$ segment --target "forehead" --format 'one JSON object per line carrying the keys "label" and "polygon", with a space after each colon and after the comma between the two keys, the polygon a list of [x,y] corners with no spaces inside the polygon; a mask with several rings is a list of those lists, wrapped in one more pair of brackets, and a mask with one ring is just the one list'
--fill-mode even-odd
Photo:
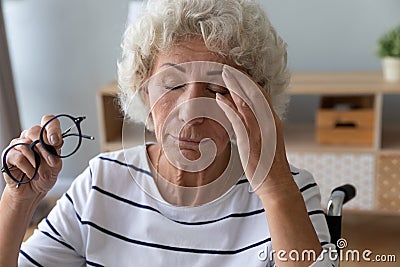
{"label": "forehead", "polygon": [[200,37],[194,37],[187,40],[178,41],[168,49],[164,51],[159,52],[155,58],[152,69],[152,75],[158,72],[163,68],[184,63],[198,61],[205,61],[214,62],[222,64],[227,64],[233,67],[236,67],[232,60],[219,54],[209,50],[206,46],[203,41]]}

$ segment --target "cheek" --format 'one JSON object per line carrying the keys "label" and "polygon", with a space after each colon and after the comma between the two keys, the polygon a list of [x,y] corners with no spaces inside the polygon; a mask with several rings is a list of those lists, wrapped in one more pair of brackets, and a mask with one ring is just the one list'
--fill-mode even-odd
{"label": "cheek", "polygon": [[210,124],[212,124],[208,127],[206,128],[213,130],[210,132],[210,136],[212,136],[216,143],[220,146],[225,146],[230,140],[229,135],[227,131],[229,131],[229,129],[225,129],[221,124],[214,121],[211,121]]}
{"label": "cheek", "polygon": [[214,130],[210,133],[210,135],[214,141],[217,148],[217,155],[220,155],[224,154],[227,148],[230,147],[230,140],[229,135],[224,127],[218,123],[214,121],[213,121],[209,128]]}
{"label": "cheek", "polygon": [[163,95],[165,96],[157,98],[154,99],[150,98],[150,102],[152,109],[152,110],[151,114],[153,119],[155,130],[157,137],[161,136],[162,127],[166,127],[165,123],[167,119],[171,119],[170,116],[173,116],[172,112],[174,112],[174,107],[176,106],[176,102],[173,98],[166,96],[168,95]]}

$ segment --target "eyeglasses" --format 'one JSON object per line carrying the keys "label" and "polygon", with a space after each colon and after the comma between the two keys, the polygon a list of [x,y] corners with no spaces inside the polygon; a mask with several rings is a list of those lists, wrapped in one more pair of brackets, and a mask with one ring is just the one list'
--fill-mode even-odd
{"label": "eyeglasses", "polygon": [[[41,156],[34,147],[40,143],[44,148],[47,151],[52,155],[59,158],[66,158],[77,152],[81,145],[83,138],[91,140],[95,137],[82,134],[80,123],[87,118],[84,116],[76,117],[66,114],[59,114],[45,123],[41,129],[39,139],[34,141],[31,143],[16,143],[6,149],[3,155],[2,162],[3,166],[1,172],[6,173],[11,179],[17,183],[17,189],[22,184],[28,184],[34,179],[38,172],[41,160]],[[35,169],[33,177],[28,177],[25,173],[21,173],[21,177],[17,178],[15,172],[12,171],[16,169],[14,165],[8,166],[7,163],[7,157],[12,149],[17,149],[24,146],[28,147],[30,151],[34,156],[35,166],[33,166]],[[45,141],[46,131],[50,126],[59,127],[63,130],[61,136],[63,140],[62,149],[60,153],[57,153],[56,149]]]}

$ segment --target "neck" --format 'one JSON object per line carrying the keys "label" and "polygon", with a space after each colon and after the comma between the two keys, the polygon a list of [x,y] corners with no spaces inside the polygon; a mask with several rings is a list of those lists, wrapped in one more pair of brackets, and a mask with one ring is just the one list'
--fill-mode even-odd
{"label": "neck", "polygon": [[212,164],[203,171],[194,173],[182,171],[175,167],[163,156],[163,152],[160,145],[150,145],[147,149],[151,165],[151,170],[159,191],[164,200],[169,203],[176,206],[197,206],[214,200],[221,196],[233,186],[243,174],[243,170],[241,165],[237,147],[231,151],[231,147],[223,153],[219,154]]}
{"label": "neck", "polygon": [[178,186],[189,187],[197,187],[202,186],[208,184],[212,182],[222,175],[228,165],[231,153],[230,146],[227,146],[225,150],[217,154],[215,159],[213,161],[208,167],[201,171],[195,172],[189,172],[176,167],[168,160],[160,145],[159,147],[159,152],[158,159],[155,163],[156,171],[161,177],[165,179],[169,182]]}

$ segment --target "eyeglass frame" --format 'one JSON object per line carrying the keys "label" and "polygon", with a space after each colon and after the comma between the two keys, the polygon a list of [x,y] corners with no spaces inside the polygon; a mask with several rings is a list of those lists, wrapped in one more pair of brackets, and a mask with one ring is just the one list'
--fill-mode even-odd
{"label": "eyeglass frame", "polygon": [[[72,155],[77,152],[80,147],[82,143],[82,138],[94,140],[94,137],[82,134],[81,127],[81,122],[87,117],[85,116],[74,117],[68,114],[58,114],[45,123],[42,127],[39,135],[39,139],[34,141],[31,143],[18,143],[14,144],[6,149],[3,155],[1,172],[6,174],[15,182],[17,182],[17,189],[22,184],[28,184],[34,179],[38,172],[41,160],[38,152],[33,149],[39,143],[52,155],[59,158],[66,158]],[[67,117],[73,121],[78,133],[74,133],[68,134],[68,132],[74,127],[72,126],[65,130],[61,135],[62,139],[66,137],[73,136],[78,136],[79,138],[78,143],[76,147],[73,151],[66,155],[58,155],[58,154],[54,147],[46,143],[43,136],[46,128],[49,124],[60,117]],[[15,147],[20,145],[28,146],[30,151],[33,153],[35,160],[35,170],[34,174],[30,179],[24,172],[20,180],[16,179],[11,173],[11,169],[16,166],[12,165],[8,166],[6,161],[8,153]],[[28,180],[24,182],[23,180],[26,176]]]}

